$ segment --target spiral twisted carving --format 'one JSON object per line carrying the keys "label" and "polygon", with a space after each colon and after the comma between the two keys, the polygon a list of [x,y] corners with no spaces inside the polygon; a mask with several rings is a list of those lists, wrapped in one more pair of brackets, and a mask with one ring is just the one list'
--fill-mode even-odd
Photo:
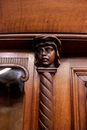
{"label": "spiral twisted carving", "polygon": [[39,109],[39,130],[53,130],[53,78],[51,73],[47,72],[44,72],[40,74],[40,94]]}

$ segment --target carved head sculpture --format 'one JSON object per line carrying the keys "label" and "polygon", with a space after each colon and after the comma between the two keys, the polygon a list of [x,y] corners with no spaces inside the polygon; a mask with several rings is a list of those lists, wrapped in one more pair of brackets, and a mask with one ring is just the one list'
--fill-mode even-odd
{"label": "carved head sculpture", "polygon": [[35,37],[34,42],[35,56],[35,65],[38,67],[58,67],[60,64],[60,60],[59,62],[60,57],[61,43],[61,42],[56,36],[52,35],[39,35],[41,36]]}

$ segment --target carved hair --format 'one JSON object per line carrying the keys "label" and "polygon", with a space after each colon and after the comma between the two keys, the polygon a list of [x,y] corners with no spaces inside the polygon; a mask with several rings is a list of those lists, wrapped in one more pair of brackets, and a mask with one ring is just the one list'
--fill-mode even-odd
{"label": "carved hair", "polygon": [[35,51],[35,59],[36,57],[35,61],[36,59],[35,64],[37,67],[39,63],[38,62],[37,48],[41,46],[41,43],[47,42],[48,41],[49,42],[48,45],[53,46],[56,52],[56,55],[54,63],[55,63],[55,67],[58,67],[60,64],[60,60],[59,62],[60,57],[61,47],[61,42],[56,36],[52,35],[42,35],[35,37],[33,45],[33,47]]}

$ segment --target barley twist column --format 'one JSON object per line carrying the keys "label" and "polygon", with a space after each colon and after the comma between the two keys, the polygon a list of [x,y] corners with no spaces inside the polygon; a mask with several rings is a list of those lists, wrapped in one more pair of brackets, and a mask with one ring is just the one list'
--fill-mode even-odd
{"label": "barley twist column", "polygon": [[53,75],[55,74],[56,70],[56,68],[52,69],[40,69],[39,67],[38,71],[40,75],[40,90],[39,105],[39,130],[53,130]]}

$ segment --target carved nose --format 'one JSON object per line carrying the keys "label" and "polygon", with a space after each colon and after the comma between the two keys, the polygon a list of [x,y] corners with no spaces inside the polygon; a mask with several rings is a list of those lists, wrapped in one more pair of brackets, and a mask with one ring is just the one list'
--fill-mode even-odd
{"label": "carved nose", "polygon": [[44,49],[42,52],[43,57],[45,54],[46,56],[46,53]]}

